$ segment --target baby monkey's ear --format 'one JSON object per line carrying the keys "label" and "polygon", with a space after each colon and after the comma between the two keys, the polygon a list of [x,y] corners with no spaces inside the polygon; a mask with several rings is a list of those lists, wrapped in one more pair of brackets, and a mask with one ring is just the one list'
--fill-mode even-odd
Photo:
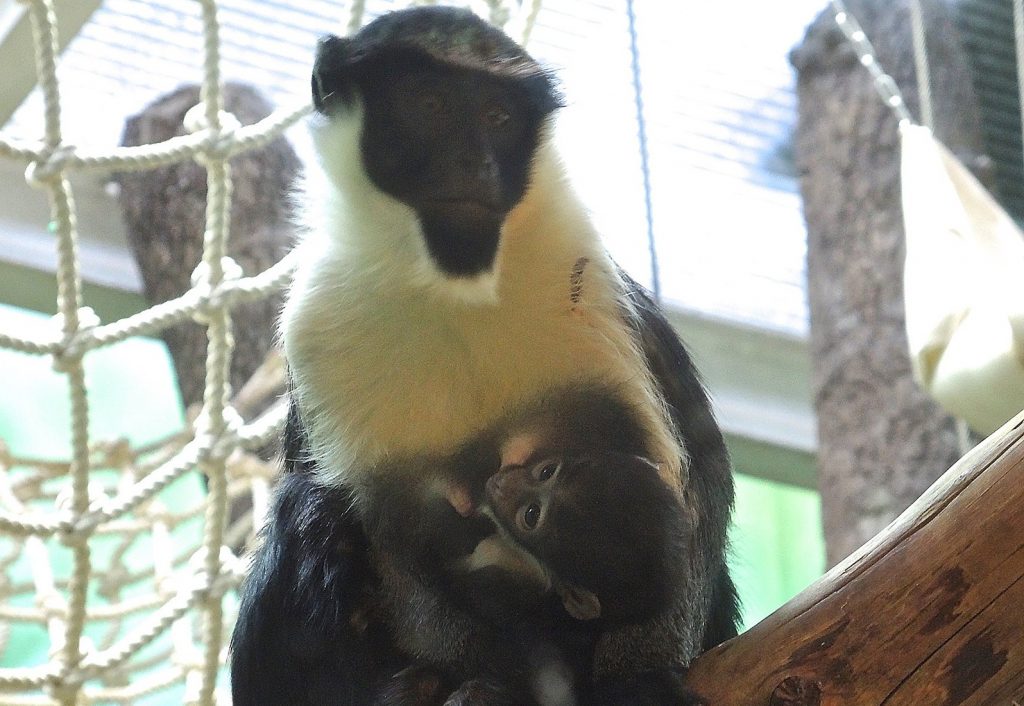
{"label": "baby monkey's ear", "polygon": [[567,612],[575,619],[585,621],[596,619],[601,616],[601,605],[597,595],[575,584],[567,584],[556,580],[554,588],[560,597]]}

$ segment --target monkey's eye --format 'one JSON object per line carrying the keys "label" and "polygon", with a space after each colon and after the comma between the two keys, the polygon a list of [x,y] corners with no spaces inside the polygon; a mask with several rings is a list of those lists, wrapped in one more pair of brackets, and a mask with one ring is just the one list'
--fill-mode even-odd
{"label": "monkey's eye", "polygon": [[556,475],[560,468],[560,461],[553,459],[542,462],[535,467],[533,473],[535,480],[542,483],[548,481]]}
{"label": "monkey's eye", "polygon": [[536,528],[539,522],[541,515],[541,506],[535,502],[527,505],[519,512],[519,521],[522,528],[526,530],[532,530]]}
{"label": "monkey's eye", "polygon": [[503,127],[510,121],[511,115],[508,109],[502,105],[497,103],[493,103],[485,107],[483,115],[486,122],[492,127]]}

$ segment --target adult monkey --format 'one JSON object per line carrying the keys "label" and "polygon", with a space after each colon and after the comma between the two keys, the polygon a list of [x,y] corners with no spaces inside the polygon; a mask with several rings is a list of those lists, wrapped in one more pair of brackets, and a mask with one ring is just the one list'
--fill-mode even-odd
{"label": "adult monkey", "polygon": [[[453,522],[464,521],[452,505],[453,462],[489,429],[560,390],[584,387],[608,396],[669,489],[679,493],[687,518],[681,576],[671,609],[649,620],[604,631],[593,648],[587,699],[597,704],[688,704],[676,674],[703,648],[735,634],[736,600],[723,557],[733,490],[727,454],[705,393],[682,345],[649,297],[611,263],[584,208],[565,179],[551,136],[551,122],[560,102],[550,76],[513,41],[466,10],[423,7],[383,16],[351,38],[326,37],[319,45],[312,81],[318,120],[314,133],[324,178],[306,191],[308,232],[299,246],[303,255],[282,319],[282,334],[293,377],[293,408],[285,441],[288,472],[280,485],[273,515],[245,588],[234,643],[233,682],[237,704],[373,703],[380,681],[415,658],[440,664],[456,679],[473,680],[486,666],[487,644],[501,644],[505,635],[446,592],[445,578],[428,562],[430,542],[411,549],[405,541],[409,514],[441,506]],[[395,628],[394,604],[379,611],[382,568],[412,583],[431,631],[416,636]]]}

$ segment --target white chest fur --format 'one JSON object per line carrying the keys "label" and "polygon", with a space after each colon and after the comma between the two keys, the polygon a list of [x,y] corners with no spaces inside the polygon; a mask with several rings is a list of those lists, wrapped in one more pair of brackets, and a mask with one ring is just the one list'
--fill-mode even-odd
{"label": "white chest fur", "polygon": [[[282,318],[282,334],[302,413],[326,481],[361,483],[361,474],[382,458],[448,452],[516,407],[554,387],[581,382],[599,382],[620,390],[651,430],[650,450],[669,476],[678,478],[679,448],[667,424],[659,398],[623,318],[619,296],[621,283],[581,208],[561,184],[556,160],[539,158],[529,194],[507,219],[493,280],[477,286],[481,292],[492,286],[489,298],[470,288],[454,291],[430,267],[414,215],[409,209],[379,194],[364,193],[360,203],[328,204],[327,216],[300,245],[304,254]],[[551,190],[558,190],[565,198],[551,199]]]}

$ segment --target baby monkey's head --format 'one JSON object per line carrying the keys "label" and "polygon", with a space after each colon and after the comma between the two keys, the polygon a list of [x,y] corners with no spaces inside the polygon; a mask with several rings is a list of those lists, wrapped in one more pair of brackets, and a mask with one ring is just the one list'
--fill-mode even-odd
{"label": "baby monkey's head", "polygon": [[549,569],[570,613],[584,620],[600,616],[606,620],[632,622],[650,617],[672,606],[674,593],[683,581],[685,544],[689,534],[680,497],[660,479],[657,467],[640,456],[614,452],[563,452],[537,451],[524,459],[506,464],[486,482],[486,507],[503,530]]}

